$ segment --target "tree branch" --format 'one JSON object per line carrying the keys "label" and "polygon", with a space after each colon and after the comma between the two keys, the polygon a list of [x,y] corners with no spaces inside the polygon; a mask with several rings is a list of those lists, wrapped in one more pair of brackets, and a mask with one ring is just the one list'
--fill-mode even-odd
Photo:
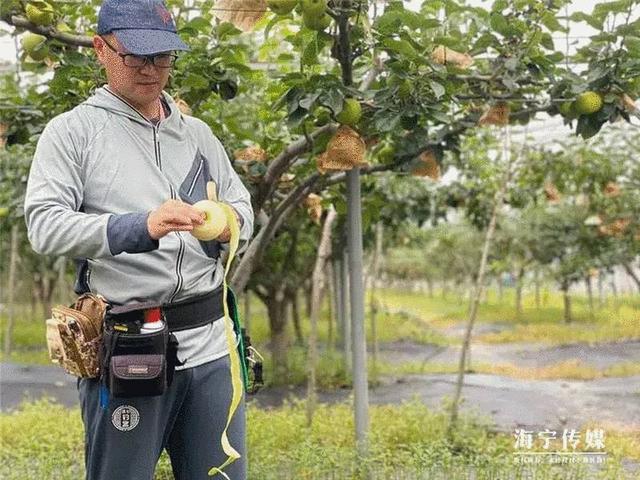
{"label": "tree branch", "polygon": [[318,137],[326,133],[334,133],[338,127],[334,124],[327,124],[317,129],[309,135],[310,143],[307,138],[303,137],[295,141],[288,146],[272,161],[271,161],[254,197],[253,203],[254,211],[259,212],[266,201],[276,188],[276,184],[281,175],[288,169],[291,163],[301,154],[307,151]]}
{"label": "tree branch", "polygon": [[19,28],[23,28],[34,33],[40,34],[52,39],[58,40],[66,44],[78,47],[82,47],[93,48],[92,38],[88,36],[71,34],[58,31],[57,29],[51,26],[39,26],[32,23],[25,18],[20,16],[13,15],[9,18],[3,18],[8,24]]}

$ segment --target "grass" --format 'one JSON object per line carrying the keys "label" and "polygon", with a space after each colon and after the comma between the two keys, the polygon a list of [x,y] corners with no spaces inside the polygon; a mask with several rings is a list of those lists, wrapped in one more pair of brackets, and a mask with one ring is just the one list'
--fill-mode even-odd
{"label": "grass", "polygon": [[[476,373],[499,375],[526,380],[592,380],[613,377],[627,377],[640,375],[640,364],[629,362],[616,364],[604,369],[598,369],[590,365],[586,365],[577,359],[573,359],[541,367],[522,367],[507,363],[497,364],[478,363],[471,366],[471,372]],[[457,372],[457,364],[453,364],[426,362],[410,362],[395,364],[381,362],[378,367],[378,373],[384,375],[423,374],[449,374]]]}
{"label": "grass", "polygon": [[[403,478],[412,480],[421,478],[454,480],[472,478],[482,479],[501,478],[550,480],[571,478],[578,480],[605,479],[618,480],[631,479],[621,468],[621,460],[639,460],[640,452],[636,431],[614,432],[607,430],[608,461],[599,473],[589,472],[581,465],[539,466],[531,477],[531,467],[514,466],[514,449],[513,434],[493,432],[482,418],[464,415],[451,438],[446,435],[447,417],[444,413],[433,411],[415,400],[396,406],[371,406],[370,414],[369,458],[364,462],[355,455],[352,406],[346,403],[331,406],[321,405],[316,412],[312,426],[306,427],[305,403],[296,402],[277,409],[261,410],[250,404],[248,408],[248,428],[249,476],[252,480],[289,479],[359,479],[365,477],[357,472],[367,466],[372,479]],[[0,414],[0,478],[9,480],[51,478],[62,480],[83,478],[83,444],[80,414],[78,408],[69,410],[45,400],[23,404],[16,412]],[[154,479],[173,479],[167,457],[163,454]]]}
{"label": "grass", "polygon": [[[545,302],[539,310],[535,306],[533,297],[529,295],[524,297],[524,311],[520,318],[516,313],[511,295],[505,295],[503,301],[498,301],[494,294],[489,295],[489,301],[480,305],[477,321],[480,324],[500,324],[506,329],[498,333],[489,333],[475,336],[474,340],[478,342],[491,343],[539,342],[553,345],[580,342],[594,343],[636,339],[640,339],[640,298],[636,296],[621,297],[616,305],[612,304],[596,310],[593,317],[589,311],[587,299],[577,296],[573,298],[574,321],[569,324],[563,322],[562,296],[554,293],[547,293]],[[448,298],[436,297],[404,291],[387,290],[381,293],[381,301],[386,307],[394,310],[402,309],[414,316],[421,318],[427,326],[437,329],[445,329],[465,324],[467,319],[468,300],[450,296]]]}
{"label": "grass", "polygon": [[[17,309],[18,313],[15,321],[13,335],[13,350],[8,357],[4,352],[0,353],[0,361],[10,361],[15,363],[47,365],[51,364],[46,347],[46,336],[45,321],[31,318],[28,306],[19,305]],[[377,318],[377,334],[378,342],[390,342],[408,340],[416,343],[425,344],[448,345],[452,341],[437,330],[426,328],[424,324],[411,317],[405,315],[380,312]],[[252,343],[262,351],[266,352],[270,334],[268,318],[264,306],[253,298],[251,306],[250,333]],[[327,344],[329,337],[329,313],[326,309],[318,326],[318,334],[319,342]],[[0,314],[0,345],[2,345],[7,321],[5,314]],[[308,339],[309,327],[308,319],[303,315],[301,327],[303,337]],[[291,364],[295,366],[300,364],[299,359],[300,355],[293,346]],[[289,336],[293,343],[295,335],[292,325],[288,324]],[[337,335],[335,322],[333,328],[333,340],[336,344]],[[369,342],[372,342],[370,329],[367,328]],[[243,313],[243,304],[240,303],[241,313]]]}
{"label": "grass", "polygon": [[[388,342],[410,340],[416,343],[426,344],[447,345],[452,341],[437,330],[429,328],[423,323],[410,316],[400,313],[390,313],[386,311],[380,311],[376,318],[376,334],[378,342]],[[251,340],[258,344],[266,344],[270,337],[269,322],[265,307],[257,301],[252,301],[250,309],[251,313],[250,324]],[[322,312],[321,319],[318,324],[318,338],[320,342],[325,343],[329,342],[329,323],[330,313],[326,307]],[[307,316],[301,311],[301,331],[304,338],[308,337],[310,326]],[[372,341],[369,312],[369,307],[367,303],[365,321],[367,340]],[[332,331],[332,338],[334,343],[339,336],[335,320],[333,320]],[[289,339],[295,339],[295,332],[291,321],[287,326]],[[243,306],[241,305],[240,312],[243,317],[243,322],[246,323]]]}
{"label": "grass", "polygon": [[[17,305],[13,331],[13,349],[8,356],[4,351],[0,352],[0,361],[9,361],[17,363],[47,365],[51,364],[46,347],[46,328],[44,319],[33,319],[31,310],[28,306],[22,305]],[[0,316],[0,345],[4,345],[4,338],[6,334],[6,329],[7,315],[3,312]]]}

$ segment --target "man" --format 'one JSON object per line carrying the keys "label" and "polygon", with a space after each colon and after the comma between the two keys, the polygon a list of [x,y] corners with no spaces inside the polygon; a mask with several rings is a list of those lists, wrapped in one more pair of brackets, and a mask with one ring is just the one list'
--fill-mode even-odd
{"label": "man", "polygon": [[[231,166],[223,146],[203,121],[181,114],[171,97],[163,92],[177,51],[189,49],[177,35],[174,21],[161,0],[103,0],[93,44],[100,63],[105,67],[108,83],[76,108],[51,119],[40,137],[29,176],[25,205],[29,241],[38,253],[74,257],[79,267],[75,293],[90,292],[101,294],[113,305],[127,305],[145,301],[181,305],[193,298],[197,308],[204,297],[222,302],[220,292],[224,273],[219,253],[231,236],[228,227],[216,241],[199,241],[189,232],[204,219],[192,204],[207,197],[206,186],[211,179],[216,183],[218,198],[232,207],[239,220],[241,244],[252,234],[253,218],[249,195]],[[221,445],[232,395],[229,351],[224,318],[203,318],[208,313],[192,309],[205,324],[175,331],[180,362],[170,387],[160,396],[122,398],[106,397],[98,379],[79,379],[78,386],[85,432],[85,461],[88,480],[150,480],[163,447],[168,450],[176,480],[209,479],[208,469],[222,465],[228,458]],[[246,478],[244,397],[227,430],[229,442],[242,457],[223,470],[233,480]]]}

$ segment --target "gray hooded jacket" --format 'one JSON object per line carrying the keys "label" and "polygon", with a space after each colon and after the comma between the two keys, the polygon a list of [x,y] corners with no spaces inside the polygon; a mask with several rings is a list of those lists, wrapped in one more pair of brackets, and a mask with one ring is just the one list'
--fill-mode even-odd
{"label": "gray hooded jacket", "polygon": [[173,232],[155,242],[149,235],[146,222],[149,212],[156,209],[168,199],[180,199],[191,204],[206,198],[206,182],[212,179],[216,182],[218,198],[232,206],[241,218],[241,247],[252,235],[253,217],[249,194],[232,167],[222,145],[205,122],[181,113],[169,95],[162,93],[171,112],[155,126],[123,99],[104,87],[77,107],[52,119],[40,137],[29,175],[25,204],[25,215],[29,239],[35,251],[42,254],[62,255],[76,259],[78,266],[76,293],[87,291],[101,294],[116,305],[140,301],[174,302],[211,291],[222,283],[223,265],[219,258],[220,245],[217,241],[201,242],[187,232]]}

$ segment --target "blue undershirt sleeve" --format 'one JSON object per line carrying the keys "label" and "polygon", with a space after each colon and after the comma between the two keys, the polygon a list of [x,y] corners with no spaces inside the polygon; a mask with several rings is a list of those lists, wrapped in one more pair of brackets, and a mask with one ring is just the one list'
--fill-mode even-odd
{"label": "blue undershirt sleeve", "polygon": [[113,215],[109,218],[107,229],[107,234],[109,246],[112,255],[117,255],[123,252],[130,253],[141,253],[156,250],[159,246],[159,241],[152,239],[148,231],[147,224],[147,219],[150,212],[143,212],[139,213],[132,213]]}

